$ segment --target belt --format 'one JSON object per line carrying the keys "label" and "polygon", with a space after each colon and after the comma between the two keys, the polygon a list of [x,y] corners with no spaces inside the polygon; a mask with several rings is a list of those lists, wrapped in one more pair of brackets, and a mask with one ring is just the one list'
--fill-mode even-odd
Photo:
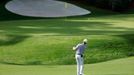
{"label": "belt", "polygon": [[79,55],[82,57],[83,57],[83,54],[76,54]]}

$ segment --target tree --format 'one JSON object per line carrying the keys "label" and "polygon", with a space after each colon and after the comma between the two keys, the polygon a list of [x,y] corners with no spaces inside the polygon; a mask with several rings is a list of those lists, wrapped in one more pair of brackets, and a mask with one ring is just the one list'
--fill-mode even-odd
{"label": "tree", "polygon": [[90,2],[88,3],[91,3],[93,6],[93,4],[98,7],[103,8],[110,9],[116,11],[123,11],[127,10],[131,2],[134,1],[134,0],[93,0],[95,1],[91,0],[86,0]]}

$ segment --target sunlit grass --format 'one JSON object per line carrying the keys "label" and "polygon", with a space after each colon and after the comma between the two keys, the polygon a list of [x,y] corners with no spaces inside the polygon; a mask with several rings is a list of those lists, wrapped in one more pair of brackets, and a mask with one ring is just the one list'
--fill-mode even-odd
{"label": "sunlit grass", "polygon": [[[37,66],[33,65],[26,66],[18,65],[10,65],[0,64],[0,70],[1,68],[0,73],[2,75],[38,75],[36,74],[43,75],[64,75],[62,74],[67,75],[75,75],[76,73],[76,65],[52,65],[54,66],[50,65],[49,66],[43,65],[37,65],[39,66],[35,65]],[[122,59],[110,61],[96,64],[88,64],[84,65],[84,74],[87,75],[114,75],[112,74],[117,75],[132,75],[134,74],[133,70],[134,70],[133,64],[134,66],[134,57],[132,57],[128,58]]]}

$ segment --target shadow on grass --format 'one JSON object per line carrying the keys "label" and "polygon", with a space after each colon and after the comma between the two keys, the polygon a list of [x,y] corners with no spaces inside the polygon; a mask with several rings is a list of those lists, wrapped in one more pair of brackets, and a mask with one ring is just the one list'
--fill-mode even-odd
{"label": "shadow on grass", "polygon": [[134,46],[134,34],[128,34],[126,35],[118,35],[118,36],[123,38],[127,40],[126,41],[130,44]]}
{"label": "shadow on grass", "polygon": [[113,25],[108,22],[87,22],[89,21],[85,22],[84,20],[82,21],[76,21],[66,20],[68,21],[64,20],[40,20],[36,21],[30,20],[32,21],[23,21],[12,23],[14,22],[8,22],[8,25],[6,22],[6,25],[0,25],[1,26],[0,30],[3,31],[0,33],[8,33],[27,35],[35,34],[44,35],[102,35],[106,34],[110,35],[117,34],[115,35],[122,34],[133,34],[133,28],[121,27],[113,27],[111,26]]}
{"label": "shadow on grass", "polygon": [[118,37],[124,38],[126,41],[128,45],[128,47],[130,46],[131,47],[126,49],[130,50],[128,51],[130,52],[126,54],[129,56],[134,56],[134,34],[128,34],[126,35],[118,35]]}
{"label": "shadow on grass", "polygon": [[0,46],[4,46],[7,45],[5,46],[12,45],[13,45],[23,41],[30,36],[25,36],[11,35],[6,35],[2,36],[1,34],[0,39]]}

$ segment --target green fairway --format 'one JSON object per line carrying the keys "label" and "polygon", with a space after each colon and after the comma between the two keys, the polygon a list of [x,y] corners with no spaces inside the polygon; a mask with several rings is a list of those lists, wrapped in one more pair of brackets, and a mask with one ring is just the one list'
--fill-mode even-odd
{"label": "green fairway", "polygon": [[0,63],[9,64],[31,65],[49,65],[47,64],[60,65],[75,64],[74,57],[75,52],[72,51],[72,47],[74,46],[85,38],[89,39],[88,47],[85,53],[85,62],[86,64],[93,63],[102,62],[114,59],[127,57],[134,56],[134,14],[134,10],[129,11],[121,14],[121,13],[114,12],[106,10],[104,10],[80,4],[80,5],[88,10],[92,11],[92,14],[87,15],[83,16],[70,17],[56,18],[37,18],[20,16],[9,12],[4,8],[4,4],[0,4],[0,14],[0,27]]}
{"label": "green fairway", "polygon": [[[74,65],[61,65],[63,66],[59,65],[55,66],[54,65],[48,66],[42,65],[34,66],[36,65],[26,66],[14,65],[10,65],[0,64],[0,75],[76,75],[76,66]],[[127,58],[115,60],[101,63],[93,64],[85,65],[85,75],[134,75],[134,57],[129,57],[131,58]]]}
{"label": "green fairway", "polygon": [[81,42],[84,38],[88,38],[88,43],[87,48],[84,55],[85,69],[85,75],[134,75],[134,19],[134,10],[130,10],[126,12],[122,13],[105,10],[93,7],[88,5],[76,3],[78,5],[86,9],[91,11],[93,13],[83,16],[66,17],[58,18],[36,18],[17,15],[9,12],[4,8],[4,3],[0,3],[0,75],[76,75],[76,67],[75,56],[74,58],[75,53],[72,49],[72,47]]}

